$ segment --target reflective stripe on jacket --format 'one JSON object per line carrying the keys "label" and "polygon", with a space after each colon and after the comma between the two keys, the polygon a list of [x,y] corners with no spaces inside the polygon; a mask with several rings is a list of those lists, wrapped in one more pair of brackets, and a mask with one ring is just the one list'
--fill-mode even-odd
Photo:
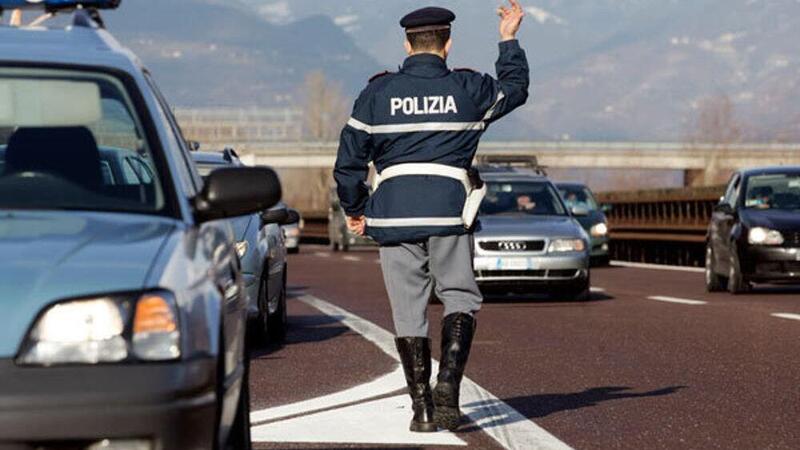
{"label": "reflective stripe on jacket", "polygon": [[459,169],[470,169],[480,138],[489,125],[525,103],[528,97],[529,69],[525,53],[515,40],[500,43],[500,54],[496,64],[497,78],[463,70],[451,71],[440,57],[430,54],[420,54],[409,57],[399,72],[378,77],[372,81],[356,100],[352,116],[343,130],[334,173],[342,206],[347,215],[354,217],[364,215],[368,218],[367,233],[381,245],[420,241],[432,236],[460,235],[468,232],[461,217],[467,195],[463,183],[454,178],[435,174],[392,177],[381,184],[371,197],[364,183],[368,176],[368,166],[371,161],[379,173],[392,166],[410,163],[426,163],[450,166]]}

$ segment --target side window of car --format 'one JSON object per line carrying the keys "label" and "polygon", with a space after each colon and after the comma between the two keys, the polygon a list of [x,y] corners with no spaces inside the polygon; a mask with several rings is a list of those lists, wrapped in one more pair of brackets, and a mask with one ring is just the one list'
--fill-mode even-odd
{"label": "side window of car", "polygon": [[169,125],[168,133],[173,145],[177,152],[179,169],[181,173],[181,178],[188,190],[193,195],[200,190],[201,183],[188,154],[188,149],[179,127],[169,107],[154,81],[149,73],[145,72],[145,77],[152,91],[156,97],[159,107],[162,116]]}

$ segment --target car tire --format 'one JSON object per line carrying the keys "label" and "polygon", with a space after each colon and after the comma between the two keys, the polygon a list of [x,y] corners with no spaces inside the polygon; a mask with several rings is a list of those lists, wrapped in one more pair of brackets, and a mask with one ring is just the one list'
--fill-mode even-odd
{"label": "car tire", "polygon": [[242,381],[236,415],[225,446],[225,450],[250,450],[252,446],[251,437],[249,381],[249,356],[245,364],[245,372]]}
{"label": "car tire", "polygon": [[730,267],[727,286],[729,293],[736,295],[744,293],[750,290],[750,285],[744,277],[741,271],[741,267],[738,258],[735,254],[732,254],[730,260]]}
{"label": "car tire", "polygon": [[287,301],[287,294],[285,268],[284,270],[284,280],[283,287],[281,291],[279,304],[277,309],[274,314],[269,315],[267,329],[268,333],[268,337],[271,342],[281,342],[284,340],[288,326]]}
{"label": "car tire", "polygon": [[332,252],[337,252],[340,250],[340,246],[338,242],[333,238],[330,238],[329,249]]}
{"label": "car tire", "polygon": [[705,269],[705,279],[706,291],[710,293],[721,292],[726,289],[726,280],[716,272],[714,261],[715,259],[713,249],[709,244],[706,248]]}
{"label": "car tire", "polygon": [[586,280],[581,280],[574,285],[567,288],[563,291],[563,295],[568,301],[583,302],[591,300],[591,277],[587,276]]}

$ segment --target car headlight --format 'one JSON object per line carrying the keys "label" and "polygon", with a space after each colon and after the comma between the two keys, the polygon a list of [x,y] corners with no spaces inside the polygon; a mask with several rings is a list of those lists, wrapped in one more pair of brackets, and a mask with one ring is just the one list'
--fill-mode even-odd
{"label": "car headlight", "polygon": [[606,223],[599,223],[591,227],[590,232],[591,236],[596,237],[603,237],[607,235],[609,230],[608,231],[608,227]]}
{"label": "car headlight", "polygon": [[244,257],[247,253],[249,246],[247,241],[238,241],[240,242],[236,242],[235,246],[236,252],[240,259]]}
{"label": "car headlight", "polygon": [[580,252],[584,251],[586,247],[584,240],[580,239],[557,239],[550,242],[548,251],[551,253]]}
{"label": "car headlight", "polygon": [[48,308],[39,318],[28,335],[17,362],[24,365],[85,364],[114,363],[135,359],[146,361],[159,361],[174,360],[180,356],[180,335],[174,298],[168,293],[159,291],[145,294],[137,298],[113,296],[59,303]]}
{"label": "car headlight", "polygon": [[289,227],[282,229],[284,230],[284,234],[286,238],[294,238],[300,236],[301,231],[299,227]]}
{"label": "car headlight", "polygon": [[760,227],[755,227],[750,230],[748,236],[748,242],[753,245],[782,245],[784,242],[784,236],[778,231]]}

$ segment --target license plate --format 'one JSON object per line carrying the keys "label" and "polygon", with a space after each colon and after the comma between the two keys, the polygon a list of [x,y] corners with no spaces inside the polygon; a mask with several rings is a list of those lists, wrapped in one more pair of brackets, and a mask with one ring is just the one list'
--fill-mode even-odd
{"label": "license plate", "polygon": [[535,265],[533,260],[529,258],[498,258],[497,263],[498,269],[503,270],[535,270]]}

